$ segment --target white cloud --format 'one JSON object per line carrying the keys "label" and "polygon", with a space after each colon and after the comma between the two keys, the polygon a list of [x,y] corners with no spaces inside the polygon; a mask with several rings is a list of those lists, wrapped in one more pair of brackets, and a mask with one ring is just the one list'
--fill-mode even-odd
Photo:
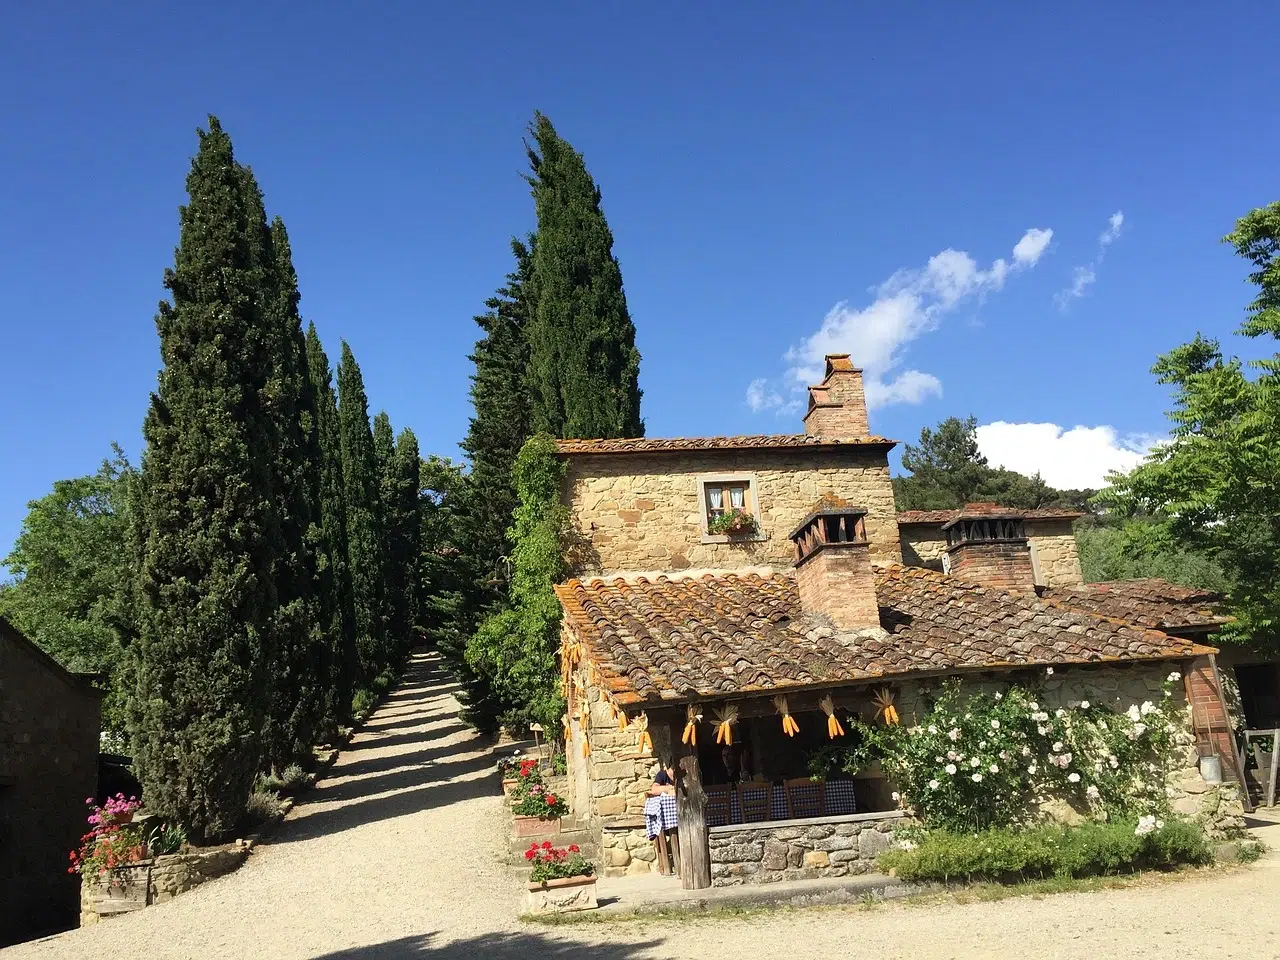
{"label": "white cloud", "polygon": [[977,427],[976,435],[980,451],[993,467],[1002,467],[1028,475],[1039,473],[1048,485],[1061,489],[1097,488],[1105,485],[1107,474],[1113,471],[1127,472],[1137,466],[1159,438],[1143,435],[1121,437],[1112,426],[1076,426],[1068,430],[1054,423],[1013,423],[998,421]]}
{"label": "white cloud", "polygon": [[1122,211],[1117,211],[1108,218],[1108,225],[1098,238],[1098,249],[1093,259],[1089,263],[1073,268],[1071,284],[1056,294],[1054,299],[1060,310],[1065,311],[1072,300],[1082,297],[1096,281],[1098,268],[1104,260],[1107,248],[1120,236],[1125,219]]}
{"label": "white cloud", "polygon": [[983,270],[969,253],[948,248],[933,256],[923,267],[899,270],[873,290],[876,299],[864,308],[854,308],[847,301],[838,303],[826,315],[817,331],[790,349],[784,357],[791,365],[777,386],[763,377],[752,381],[747,390],[747,404],[754,412],[770,408],[792,410],[808,385],[820,381],[826,354],[849,353],[853,362],[863,369],[868,405],[873,408],[901,402],[918,403],[933,395],[941,395],[942,385],[935,375],[912,369],[899,371],[906,345],[938,327],[942,317],[965,300],[999,291],[1013,272],[1033,267],[1048,247],[1054,232],[1046,227],[1027,230],[1013,248],[1012,263],[1000,257]]}

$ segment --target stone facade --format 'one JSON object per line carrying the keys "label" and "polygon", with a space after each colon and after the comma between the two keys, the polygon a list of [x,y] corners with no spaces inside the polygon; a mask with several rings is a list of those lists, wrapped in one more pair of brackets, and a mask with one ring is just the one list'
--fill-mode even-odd
{"label": "stone facade", "polygon": [[635,821],[625,819],[602,825],[601,839],[602,868],[604,876],[611,877],[649,874],[657,871],[657,856],[653,841],[648,838],[644,826]]}
{"label": "stone facade", "polygon": [[[866,510],[866,528],[872,563],[901,562],[895,506],[886,455],[882,448],[850,448],[725,450],[712,449],[657,453],[603,454],[568,454],[565,498],[578,535],[571,549],[571,562],[579,574],[698,569],[738,569],[752,566],[791,567],[795,549],[788,536],[822,495],[832,493]],[[699,478],[732,476],[750,479],[760,527],[758,536],[731,542],[702,534],[705,508],[700,499]]]}
{"label": "stone facade", "polygon": [[76,848],[86,828],[86,797],[96,796],[101,696],[86,680],[66,671],[0,618],[0,946],[75,926],[77,914],[77,881],[67,872],[68,852]]}
{"label": "stone facade", "polygon": [[891,846],[894,830],[912,821],[899,812],[861,814],[807,821],[787,821],[743,827],[733,825],[711,828],[709,840],[713,886],[727,886],[745,883],[763,883],[801,879],[835,878],[874,872],[876,857]]}
{"label": "stone facade", "polygon": [[[642,815],[646,794],[653,781],[652,771],[657,759],[652,755],[641,755],[637,749],[637,734],[634,725],[621,730],[609,706],[595,687],[589,684],[584,670],[580,666],[575,678],[575,688],[588,698],[589,709],[585,728],[582,721],[581,701],[569,704],[570,728],[567,749],[572,808],[583,820]],[[650,732],[656,746],[667,731],[655,729]],[[584,739],[590,744],[584,755]]]}
{"label": "stone facade", "polygon": [[[1078,550],[1071,520],[1028,520],[1024,522],[1030,549],[1036,585],[1055,587],[1078,585],[1083,582]],[[912,523],[900,525],[900,548],[904,564],[943,570],[943,557],[947,551],[946,537],[939,524]]]}

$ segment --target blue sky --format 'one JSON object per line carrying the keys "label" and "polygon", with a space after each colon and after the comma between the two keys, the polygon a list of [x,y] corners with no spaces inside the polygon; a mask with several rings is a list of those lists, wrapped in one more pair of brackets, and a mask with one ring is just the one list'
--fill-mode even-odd
{"label": "blue sky", "polygon": [[[376,4],[94,4],[15,4],[0,34],[0,163],[0,376],[9,412],[0,424],[0,548],[12,542],[29,501],[60,478],[92,471],[115,439],[137,460],[142,419],[160,360],[152,317],[173,248],[195,127],[216,112],[292,234],[306,317],[316,322],[333,358],[345,336],[361,362],[373,407],[416,430],[424,450],[453,455],[466,426],[471,318],[509,268],[508,238],[533,226],[520,135],[536,107],[583,153],[602,190],[643,358],[644,415],[651,435],[797,431],[798,415],[785,412],[808,350],[843,345],[870,367],[885,401],[870,414],[875,431],[904,441],[951,413],[1011,425],[984,433],[992,456],[1062,480],[1124,460],[1124,445],[1164,431],[1167,395],[1147,373],[1155,355],[1202,330],[1248,350],[1232,336],[1248,297],[1244,266],[1217,240],[1243,212],[1276,198],[1272,170],[1280,133],[1267,119],[1276,97],[1249,54],[1255,38],[1274,34],[1280,14],[1259,4],[878,4]],[[1095,278],[1069,297],[1081,267]]]}

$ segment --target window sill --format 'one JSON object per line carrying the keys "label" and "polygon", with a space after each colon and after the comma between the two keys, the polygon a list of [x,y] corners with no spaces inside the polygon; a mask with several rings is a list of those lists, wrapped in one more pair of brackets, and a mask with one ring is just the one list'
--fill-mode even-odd
{"label": "window sill", "polygon": [[705,544],[723,544],[764,542],[769,538],[763,532],[758,532],[748,535],[709,534],[704,532],[700,536],[700,543]]}

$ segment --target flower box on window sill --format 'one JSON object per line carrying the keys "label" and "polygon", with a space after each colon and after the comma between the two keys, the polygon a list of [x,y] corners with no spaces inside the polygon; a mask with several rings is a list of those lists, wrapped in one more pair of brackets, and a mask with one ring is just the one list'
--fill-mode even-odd
{"label": "flower box on window sill", "polygon": [[730,513],[719,515],[708,521],[707,533],[712,536],[726,536],[732,538],[741,538],[755,535],[759,529],[755,519],[751,514],[744,511],[735,511]]}
{"label": "flower box on window sill", "polygon": [[513,817],[514,836],[518,838],[536,836],[551,836],[561,834],[561,817],[551,818],[517,815]]}

